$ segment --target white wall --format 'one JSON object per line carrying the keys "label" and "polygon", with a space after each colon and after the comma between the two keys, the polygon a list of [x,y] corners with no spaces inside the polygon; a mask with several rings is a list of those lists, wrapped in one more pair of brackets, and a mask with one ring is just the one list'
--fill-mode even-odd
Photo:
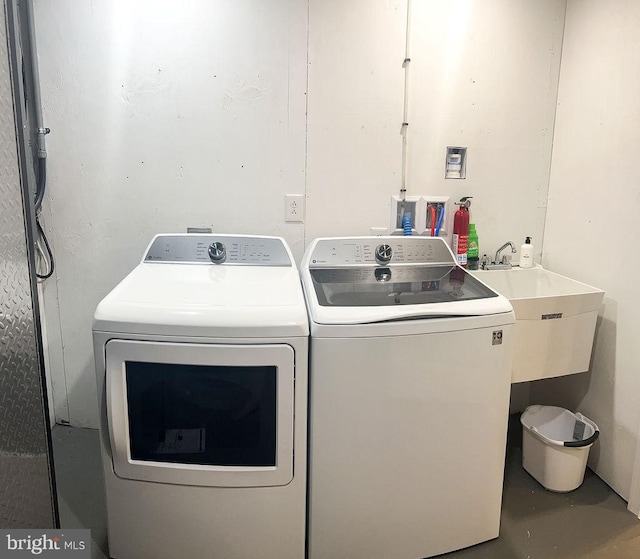
{"label": "white wall", "polygon": [[[493,254],[505,241],[510,240],[519,248],[526,236],[533,236],[536,256],[539,262],[545,218],[553,128],[564,20],[565,2],[556,0],[493,0],[489,2],[457,0],[433,2],[414,1],[411,32],[410,147],[410,192],[451,196],[456,201],[463,195],[472,195],[471,220],[477,224],[481,253]],[[467,176],[466,180],[444,180],[445,146],[468,146]]]}
{"label": "white wall", "polygon": [[[545,217],[554,119],[565,8],[565,0],[494,0],[489,3],[476,0],[413,0],[410,29],[409,156],[407,195],[451,196],[452,203],[464,195],[474,196],[471,212],[479,230],[481,250],[492,253],[508,239],[520,246],[527,234],[537,240],[536,253],[539,262]],[[310,2],[308,161],[307,178],[307,240],[322,235],[369,234],[371,226],[389,226],[389,198],[399,193],[401,178],[401,135],[404,83],[403,65],[406,43],[406,0],[327,0]],[[444,180],[445,150],[447,145],[468,146],[469,158],[466,180]]]}
{"label": "white wall", "polygon": [[[50,212],[46,217],[56,253],[56,284],[47,285],[47,310],[52,310],[48,331],[60,330],[63,351],[50,356],[58,416],[80,426],[97,426],[97,408],[91,342],[91,318],[97,302],[138,262],[149,240],[157,232],[185,231],[187,226],[212,226],[214,230],[283,235],[299,256],[303,250],[303,226],[283,223],[284,193],[304,193],[307,12],[306,3],[295,0],[229,0],[176,2],[165,0],[79,2],[72,0],[36,0],[36,20],[45,122],[53,131],[48,138]],[[56,286],[60,317],[55,316]],[[65,389],[69,398],[59,397]]]}
{"label": "white wall", "polygon": [[[152,235],[160,231],[184,231],[188,225],[209,225],[218,231],[284,235],[299,259],[307,242],[320,235],[369,234],[370,226],[388,226],[390,197],[399,192],[406,19],[407,0],[193,0],[181,3],[158,1],[80,3],[69,0],[35,0],[46,126],[53,130],[48,138],[50,177],[47,221],[57,258],[56,282],[46,285],[47,318],[51,349],[56,416],[75,425],[96,426],[95,388],[90,341],[91,316],[98,301],[135,265]],[[546,205],[552,131],[565,0],[416,0],[411,25],[411,70],[408,193],[475,197],[471,218],[478,224],[482,251],[493,251],[508,238],[519,244],[526,234],[541,240]],[[469,146],[468,178],[462,182],[443,180],[445,145]],[[284,224],[284,193],[306,193],[306,224]]]}
{"label": "white wall", "polygon": [[317,237],[336,235],[369,235],[371,226],[387,227],[389,223],[389,199],[400,190],[401,154],[400,126],[402,122],[404,77],[402,66],[405,50],[406,0],[310,0],[308,142],[306,236],[309,241]]}
{"label": "white wall", "polygon": [[[638,351],[637,328],[640,305],[636,290],[639,266],[636,255],[637,215],[640,204],[636,155],[640,148],[640,121],[638,117],[640,94],[640,4],[633,0],[569,0],[565,32],[544,250],[544,265],[550,269],[606,290],[605,305],[599,320],[591,368],[587,374],[536,383],[532,387],[532,399],[575,407],[597,422],[602,432],[599,444],[592,450],[591,465],[602,478],[628,501],[637,514],[640,507],[640,462],[635,459],[638,445],[640,418],[640,355]],[[636,477],[632,492],[634,469]]]}

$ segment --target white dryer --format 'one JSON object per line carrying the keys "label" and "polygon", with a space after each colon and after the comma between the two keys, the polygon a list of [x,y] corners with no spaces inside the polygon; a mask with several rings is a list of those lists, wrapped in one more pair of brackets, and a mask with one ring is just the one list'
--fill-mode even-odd
{"label": "white dryer", "polygon": [[218,557],[228,559],[302,559],[305,547],[308,320],[298,272],[288,246],[278,237],[191,235],[156,235],[138,266],[99,304],[95,313],[93,332],[100,410],[101,441],[107,501],[110,556],[116,559],[174,559],[178,557]]}
{"label": "white dryer", "polygon": [[310,245],[302,261],[301,272],[310,315],[310,445],[308,553],[310,559],[346,558],[389,559],[416,559],[442,554],[498,537],[510,389],[510,373],[514,316],[510,303],[461,268],[443,239],[411,237],[317,239]]}

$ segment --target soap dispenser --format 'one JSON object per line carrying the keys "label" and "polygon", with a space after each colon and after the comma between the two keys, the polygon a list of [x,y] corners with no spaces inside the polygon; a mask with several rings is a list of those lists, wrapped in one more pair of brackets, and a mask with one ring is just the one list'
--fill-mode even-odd
{"label": "soap dispenser", "polygon": [[520,254],[520,259],[519,264],[520,268],[532,268],[534,261],[533,250],[533,246],[531,243],[531,237],[526,237],[525,243],[521,245]]}

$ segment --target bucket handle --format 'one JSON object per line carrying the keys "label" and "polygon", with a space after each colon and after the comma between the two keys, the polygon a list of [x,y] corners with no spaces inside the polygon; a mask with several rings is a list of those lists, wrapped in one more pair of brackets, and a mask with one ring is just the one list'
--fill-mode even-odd
{"label": "bucket handle", "polygon": [[567,447],[578,448],[587,446],[593,444],[598,438],[600,433],[597,425],[591,420],[585,416],[581,413],[578,412],[574,415],[580,420],[587,424],[591,425],[594,430],[594,434],[585,440],[571,441],[564,442],[564,446]]}
{"label": "bucket handle", "polygon": [[583,440],[573,441],[565,441],[563,446],[567,447],[578,448],[587,446],[593,444],[598,438],[600,433],[599,430],[595,430],[594,434],[588,438]]}
{"label": "bucket handle", "polygon": [[[592,426],[595,432],[587,439],[575,441],[558,441],[550,438],[542,433],[534,426],[529,429],[535,433],[544,440],[553,445],[574,448],[579,448],[588,446],[594,443],[598,438],[600,433],[597,424],[580,413],[578,411],[575,415],[576,418]],[[536,406],[541,408],[543,406]]]}

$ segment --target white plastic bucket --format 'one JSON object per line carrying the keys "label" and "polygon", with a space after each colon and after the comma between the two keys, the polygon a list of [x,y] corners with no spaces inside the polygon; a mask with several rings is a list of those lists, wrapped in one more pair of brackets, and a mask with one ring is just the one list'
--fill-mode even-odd
{"label": "white plastic bucket", "polygon": [[599,429],[595,423],[580,413],[573,413],[563,408],[551,406],[532,405],[528,407],[520,418],[523,429],[523,468],[547,489],[556,492],[569,492],[579,487],[583,481],[590,448],[599,436]]}

